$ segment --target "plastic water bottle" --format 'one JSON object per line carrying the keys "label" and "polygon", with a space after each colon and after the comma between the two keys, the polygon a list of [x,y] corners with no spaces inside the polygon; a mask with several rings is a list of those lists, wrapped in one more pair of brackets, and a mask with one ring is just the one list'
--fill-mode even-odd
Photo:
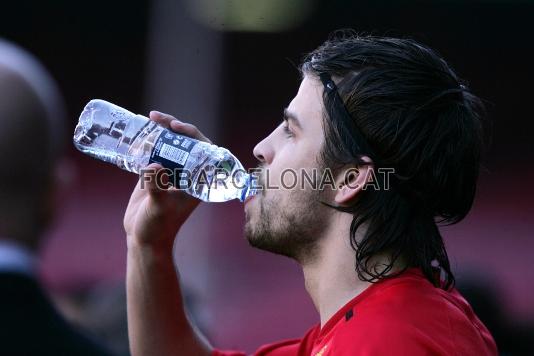
{"label": "plastic water bottle", "polygon": [[206,202],[220,202],[235,199],[243,201],[249,196],[256,194],[258,190],[256,176],[245,171],[242,165],[227,149],[172,132],[143,116],[135,114],[123,108],[103,100],[95,99],[88,103],[81,114],[74,133],[74,144],[78,150],[90,156],[115,165],[125,170],[139,174],[148,164],[156,162],[165,167],[171,184]]}

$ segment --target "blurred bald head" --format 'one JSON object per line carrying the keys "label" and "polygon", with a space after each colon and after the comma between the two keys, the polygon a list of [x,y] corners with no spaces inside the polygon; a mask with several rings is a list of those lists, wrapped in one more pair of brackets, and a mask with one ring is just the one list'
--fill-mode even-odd
{"label": "blurred bald head", "polygon": [[55,168],[61,151],[64,134],[64,109],[62,99],[52,78],[40,63],[26,51],[0,38],[0,238],[8,238],[15,239],[33,248],[37,247],[39,237],[51,218],[53,209],[52,198],[55,180]]}

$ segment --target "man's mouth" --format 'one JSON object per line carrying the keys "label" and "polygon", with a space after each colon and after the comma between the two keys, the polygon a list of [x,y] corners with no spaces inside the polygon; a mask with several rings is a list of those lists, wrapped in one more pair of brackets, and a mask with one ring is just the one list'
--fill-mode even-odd
{"label": "man's mouth", "polygon": [[244,204],[245,205],[257,195],[252,195],[250,196],[249,196],[245,199]]}

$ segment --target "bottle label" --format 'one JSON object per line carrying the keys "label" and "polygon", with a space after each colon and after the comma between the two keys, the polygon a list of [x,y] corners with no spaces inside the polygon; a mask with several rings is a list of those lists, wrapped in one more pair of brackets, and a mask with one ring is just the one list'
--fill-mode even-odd
{"label": "bottle label", "polygon": [[169,182],[175,182],[175,174],[176,174],[182,171],[189,156],[193,148],[198,142],[197,140],[177,134],[165,129],[156,140],[154,148],[152,151],[149,163],[159,163],[164,167],[170,169],[172,172],[169,177]]}

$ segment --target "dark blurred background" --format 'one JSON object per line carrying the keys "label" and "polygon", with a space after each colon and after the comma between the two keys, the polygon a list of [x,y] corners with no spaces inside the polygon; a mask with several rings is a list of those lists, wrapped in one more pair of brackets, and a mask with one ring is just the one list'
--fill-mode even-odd
{"label": "dark blurred background", "polygon": [[[440,52],[487,104],[494,135],[485,161],[474,209],[461,224],[443,229],[449,253],[461,289],[494,334],[502,350],[521,355],[516,337],[530,335],[534,311],[534,216],[533,120],[531,109],[534,54],[534,1],[345,1],[147,0],[113,1],[95,0],[91,1],[30,1],[4,2],[0,9],[0,36],[19,44],[37,56],[56,78],[67,101],[71,132],[84,105],[92,98],[103,98],[141,114],[156,109],[194,123],[217,143],[232,150],[248,168],[255,165],[251,148],[281,120],[281,112],[295,94],[300,80],[296,67],[305,53],[315,48],[335,29],[349,27],[366,33],[417,38]],[[304,290],[300,270],[290,261],[250,249],[242,236],[243,215],[240,203],[202,205],[183,229],[176,251],[177,262],[183,272],[183,283],[193,316],[217,347],[254,350],[258,345],[282,338],[300,337],[318,318]],[[126,248],[121,217],[137,177],[77,153],[69,143],[69,151],[75,182],[67,191],[60,216],[50,234],[40,271],[58,304],[71,319],[109,341],[117,351],[125,347],[124,281]]]}

